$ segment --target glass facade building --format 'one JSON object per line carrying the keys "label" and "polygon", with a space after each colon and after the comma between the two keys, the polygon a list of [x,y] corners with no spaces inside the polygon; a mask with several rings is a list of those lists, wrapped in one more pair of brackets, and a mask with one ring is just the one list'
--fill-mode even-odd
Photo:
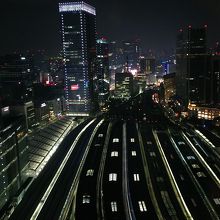
{"label": "glass facade building", "polygon": [[[16,118],[16,121],[12,123],[5,123],[5,125],[0,128],[0,210],[8,201],[12,201],[12,197],[18,196],[18,191],[24,183],[26,181],[27,177],[26,173],[28,169],[29,164],[28,153],[27,132],[26,128],[25,119],[24,117],[20,118]],[[6,122],[10,119],[7,119]],[[15,119],[11,120],[14,121]]]}
{"label": "glass facade building", "polygon": [[59,3],[59,11],[61,18],[62,37],[63,49],[63,55],[65,63],[64,69],[65,81],[65,96],[67,104],[67,110],[69,115],[80,116],[87,116],[95,110],[95,100],[93,80],[96,75],[95,61],[96,57],[96,13],[95,8],[84,2],[80,1],[81,2],[71,2]]}

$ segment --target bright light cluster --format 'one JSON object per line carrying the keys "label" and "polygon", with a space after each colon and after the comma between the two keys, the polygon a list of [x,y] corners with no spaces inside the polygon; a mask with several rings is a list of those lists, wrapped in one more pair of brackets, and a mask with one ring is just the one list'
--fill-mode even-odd
{"label": "bright light cluster", "polygon": [[59,3],[59,12],[69,12],[80,11],[84,11],[91,14],[96,15],[96,11],[95,8],[83,2],[68,2],[66,3]]}

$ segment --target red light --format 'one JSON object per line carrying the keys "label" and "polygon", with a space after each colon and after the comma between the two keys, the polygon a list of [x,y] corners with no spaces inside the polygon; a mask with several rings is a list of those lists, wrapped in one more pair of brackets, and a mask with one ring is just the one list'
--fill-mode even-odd
{"label": "red light", "polygon": [[71,90],[73,91],[77,91],[79,89],[79,85],[77,84],[73,85],[71,85]]}
{"label": "red light", "polygon": [[207,28],[208,27],[207,23],[205,26],[204,24],[204,28]]}
{"label": "red light", "polygon": [[190,26],[189,24],[188,28],[192,28],[191,24]]}
{"label": "red light", "polygon": [[181,29],[178,31],[183,32],[183,29]]}

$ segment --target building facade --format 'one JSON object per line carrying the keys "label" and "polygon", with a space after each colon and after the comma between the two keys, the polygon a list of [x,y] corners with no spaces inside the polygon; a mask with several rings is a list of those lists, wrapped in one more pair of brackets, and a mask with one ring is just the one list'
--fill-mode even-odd
{"label": "building facade", "polygon": [[2,94],[5,98],[5,101],[10,105],[18,104],[26,102],[31,100],[32,96],[32,73],[30,63],[27,57],[24,56],[20,54],[9,54],[11,55],[7,55],[0,57],[0,82],[2,89]]}
{"label": "building facade", "polygon": [[140,43],[139,39],[135,39],[137,40],[129,41],[123,41],[122,44],[123,54],[124,60],[124,64],[127,69],[127,71],[130,71],[139,70],[139,59],[141,51],[140,47]]}
{"label": "building facade", "polygon": [[69,2],[59,3],[59,11],[61,19],[62,36],[63,50],[63,57],[65,62],[64,66],[65,84],[65,96],[67,104],[67,108],[68,114],[77,116],[87,116],[95,110],[95,101],[93,79],[95,77],[96,73],[95,63],[96,59],[96,12],[95,8],[88,4],[82,1],[77,2]]}
{"label": "building facade", "polygon": [[211,57],[211,76],[212,74],[211,81],[212,82],[211,84],[212,86],[210,92],[211,90],[211,104],[218,105],[220,106],[220,53],[219,55],[215,55]]}
{"label": "building facade", "polygon": [[24,117],[20,117],[10,121],[9,119],[5,120],[6,123],[0,128],[0,162],[1,160],[0,169],[0,210],[8,201],[12,201],[13,197],[18,196],[17,193],[20,188],[27,178],[26,171],[27,173],[29,162],[28,155],[27,132],[26,125]]}
{"label": "building facade", "polygon": [[116,73],[115,76],[115,85],[114,98],[119,99],[130,99],[133,94],[133,75],[131,73],[127,72],[123,73]]}
{"label": "building facade", "polygon": [[97,88],[99,107],[103,106],[109,95],[109,84],[110,80],[109,63],[109,55],[108,57],[109,51],[109,47],[108,42],[104,37],[97,39]]}
{"label": "building facade", "polygon": [[181,29],[177,37],[176,60],[177,64],[176,71],[177,95],[181,97],[187,107],[189,102],[192,103],[205,103],[208,101],[207,94],[208,89],[209,91],[210,79],[210,73],[208,70],[209,63],[208,65],[209,56],[207,50],[207,27],[205,26],[202,28],[193,28],[190,26],[185,30]]}
{"label": "building facade", "polygon": [[176,75],[175,73],[171,73],[171,74],[164,75],[164,95],[165,101],[167,101],[168,102],[172,96],[174,96],[176,93],[176,79],[175,75]]}

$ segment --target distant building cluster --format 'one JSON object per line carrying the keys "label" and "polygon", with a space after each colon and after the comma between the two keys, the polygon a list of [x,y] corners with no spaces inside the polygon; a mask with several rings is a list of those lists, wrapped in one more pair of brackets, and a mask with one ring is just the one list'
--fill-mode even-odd
{"label": "distant building cluster", "polygon": [[[201,28],[193,28],[190,25],[188,28],[180,30],[177,37],[176,60],[176,95],[189,110],[193,110],[197,109],[196,112],[199,118],[202,118],[211,120],[217,116],[216,109],[209,110],[213,108],[219,108],[220,100],[220,65],[219,46],[217,42],[215,49],[209,50],[207,43],[208,38],[207,33],[207,25]],[[203,114],[205,110],[205,112],[210,112],[210,114]]]}
{"label": "distant building cluster", "polygon": [[59,58],[46,58],[42,56],[42,52],[34,54],[27,53],[26,55],[16,54],[5,55],[0,57],[0,209],[2,209],[7,202],[17,203],[17,199],[14,202],[13,197],[14,198],[18,198],[18,192],[26,182],[28,178],[27,172],[29,168],[29,150],[28,135],[58,118],[65,112],[65,101],[63,92],[62,79],[60,72],[60,68],[61,62]]}

